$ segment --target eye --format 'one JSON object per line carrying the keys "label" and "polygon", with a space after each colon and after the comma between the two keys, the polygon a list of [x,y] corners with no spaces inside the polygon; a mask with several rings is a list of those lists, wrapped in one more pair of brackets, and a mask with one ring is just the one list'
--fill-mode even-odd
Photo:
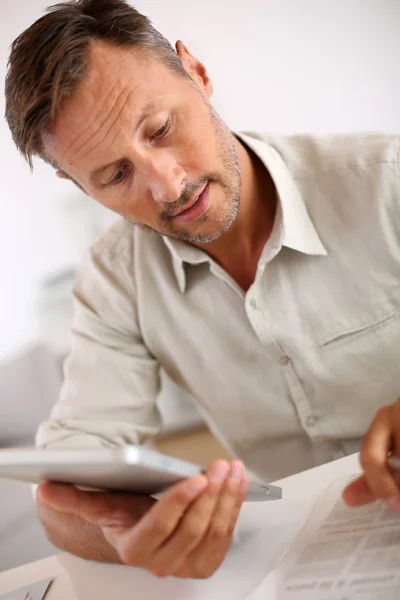
{"label": "eye", "polygon": [[167,120],[160,129],[150,136],[150,140],[158,139],[162,137],[168,132],[170,125],[170,118],[167,119]]}
{"label": "eye", "polygon": [[117,185],[121,183],[126,179],[128,170],[128,167],[129,166],[125,165],[119,168],[119,169],[113,178],[113,179],[106,183],[106,186],[110,186]]}

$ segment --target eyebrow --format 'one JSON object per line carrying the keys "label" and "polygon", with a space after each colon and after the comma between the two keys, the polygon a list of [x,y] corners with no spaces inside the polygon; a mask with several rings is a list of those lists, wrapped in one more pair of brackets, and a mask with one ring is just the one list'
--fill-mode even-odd
{"label": "eyebrow", "polygon": [[[89,174],[89,182],[94,185],[98,184],[102,174],[108,169],[117,164],[121,159],[117,159],[107,164],[97,168]],[[150,116],[150,115],[157,107],[153,100],[152,100],[143,107],[140,113],[139,118],[134,128],[134,133],[138,130],[143,121]]]}

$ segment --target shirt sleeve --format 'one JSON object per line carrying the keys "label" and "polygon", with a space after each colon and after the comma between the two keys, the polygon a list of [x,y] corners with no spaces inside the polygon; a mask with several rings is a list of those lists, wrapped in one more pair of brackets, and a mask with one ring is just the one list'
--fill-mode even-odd
{"label": "shirt sleeve", "polygon": [[73,290],[74,314],[71,336],[71,350],[64,366],[65,378],[58,401],[54,407],[48,420],[40,424],[36,437],[36,444],[40,447],[83,447],[98,446],[113,447],[128,444],[139,444],[157,433],[161,428],[161,418],[156,402],[160,386],[159,364],[146,347],[141,336],[135,294],[133,251],[133,235],[121,235],[121,228],[117,229],[107,244],[98,242],[91,250],[88,262],[81,272]]}

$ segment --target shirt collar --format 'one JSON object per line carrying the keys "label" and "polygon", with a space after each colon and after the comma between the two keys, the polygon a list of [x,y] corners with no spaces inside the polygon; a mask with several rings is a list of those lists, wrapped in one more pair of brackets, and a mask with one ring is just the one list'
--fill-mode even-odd
{"label": "shirt collar", "polygon": [[281,245],[309,255],[327,255],[327,252],[312,222],[293,177],[281,156],[273,146],[260,139],[247,134],[235,134],[247,145],[251,148],[262,161],[268,170],[275,184],[282,214],[281,227]]}
{"label": "shirt collar", "polygon": [[197,265],[206,262],[210,262],[210,257],[201,249],[181,240],[164,235],[162,237],[166,245],[170,252],[172,260],[173,268],[181,293],[183,294],[186,289],[186,281],[185,264]]}
{"label": "shirt collar", "polygon": [[[274,233],[275,237],[279,238],[279,247],[285,246],[305,254],[326,256],[327,252],[312,222],[294,179],[282,158],[274,147],[261,139],[245,133],[235,133],[236,137],[242,140],[261,160],[269,171],[277,190],[279,206],[278,213],[280,217],[277,221]],[[174,271],[181,293],[185,293],[186,283],[185,264],[197,265],[210,261],[210,257],[202,250],[184,241],[166,236],[162,237],[171,254]],[[265,253],[264,252],[259,262],[261,262]]]}

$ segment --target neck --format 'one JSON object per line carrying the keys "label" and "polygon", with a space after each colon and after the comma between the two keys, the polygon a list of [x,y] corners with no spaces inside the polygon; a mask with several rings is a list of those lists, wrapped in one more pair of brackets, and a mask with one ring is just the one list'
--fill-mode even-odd
{"label": "neck", "polygon": [[242,180],[239,212],[232,226],[219,238],[207,244],[197,244],[218,262],[236,281],[246,292],[254,280],[259,258],[272,230],[275,215],[276,203],[276,193],[275,186],[268,171],[256,155],[235,137],[238,151]]}

